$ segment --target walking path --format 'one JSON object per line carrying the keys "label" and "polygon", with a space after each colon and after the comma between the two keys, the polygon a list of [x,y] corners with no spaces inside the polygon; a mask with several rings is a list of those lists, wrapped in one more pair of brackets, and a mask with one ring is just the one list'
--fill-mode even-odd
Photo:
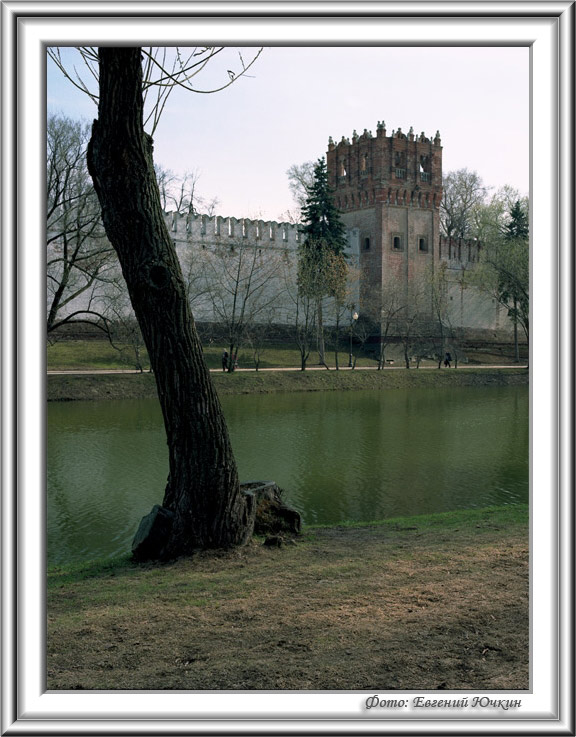
{"label": "walking path", "polygon": [[[80,369],[72,369],[68,370],[48,370],[47,375],[77,375],[122,374],[137,374],[142,373],[137,370],[131,369],[88,369],[84,370]],[[470,368],[483,370],[512,368],[521,369],[529,368],[524,364],[481,364],[475,365],[465,364],[461,364],[459,368]],[[272,368],[260,368],[258,372],[299,372],[302,370],[297,367],[276,367]],[[378,367],[362,367],[358,366],[353,369],[348,366],[337,369],[341,371],[362,371],[366,370],[371,371],[376,371]],[[327,371],[326,367],[319,365],[314,365],[306,367],[306,371]],[[406,370],[404,365],[388,366],[381,369],[386,371],[395,370]],[[413,370],[438,370],[436,365],[421,366],[417,369],[414,366]],[[234,372],[250,372],[255,373],[257,369],[251,368],[237,368]],[[222,373],[222,369],[213,368],[209,370],[212,373]],[[335,367],[330,367],[330,371],[336,371]],[[441,368],[445,371],[450,369]]]}

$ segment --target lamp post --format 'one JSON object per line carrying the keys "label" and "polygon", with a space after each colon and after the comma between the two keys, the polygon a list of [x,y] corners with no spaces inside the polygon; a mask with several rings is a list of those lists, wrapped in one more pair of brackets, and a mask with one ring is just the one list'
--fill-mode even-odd
{"label": "lamp post", "polygon": [[359,317],[358,312],[354,311],[354,307],[352,305],[351,310],[350,326],[349,339],[350,343],[349,348],[349,365],[348,363],[349,368],[353,368],[353,357],[352,348],[353,328],[355,321],[357,321]]}

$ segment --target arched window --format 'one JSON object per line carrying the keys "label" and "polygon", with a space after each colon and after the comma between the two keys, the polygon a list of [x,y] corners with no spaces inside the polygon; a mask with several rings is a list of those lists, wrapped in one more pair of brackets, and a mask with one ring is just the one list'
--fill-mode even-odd
{"label": "arched window", "polygon": [[402,251],[403,249],[403,238],[401,234],[395,233],[396,234],[392,234],[392,249],[396,251]]}

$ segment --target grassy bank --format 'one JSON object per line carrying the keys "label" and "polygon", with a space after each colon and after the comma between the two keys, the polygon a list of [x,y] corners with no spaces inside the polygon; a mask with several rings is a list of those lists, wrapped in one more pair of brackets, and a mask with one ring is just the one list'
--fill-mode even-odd
{"label": "grassy bank", "polygon": [[47,593],[48,618],[47,663],[48,689],[527,689],[528,683],[528,508],[512,506],[399,519],[366,525],[306,529],[294,544],[271,550],[257,540],[241,550],[207,553],[163,565],[136,565],[126,559],[49,571]]}
{"label": "grassy bank", "polygon": [[[116,350],[108,341],[98,340],[66,340],[47,346],[47,364],[49,370],[87,370],[94,369],[101,370],[134,369],[134,352],[129,345],[120,344]],[[300,353],[296,345],[276,344],[269,344],[259,352],[259,368],[277,368],[281,367],[299,369],[301,364]],[[226,345],[206,344],[203,348],[203,356],[209,369],[220,369],[222,352]],[[255,369],[255,353],[249,349],[241,349],[238,356],[238,364],[240,368]],[[360,354],[357,358],[357,366],[375,366],[377,361]],[[145,347],[140,346],[140,363],[146,371],[149,367],[149,361]],[[344,367],[348,362],[348,355],[343,348],[339,355],[339,364]],[[327,358],[330,365],[334,365],[334,355],[331,351]]]}
{"label": "grassy bank", "polygon": [[[140,367],[135,364],[134,349],[128,345],[118,345],[115,349],[107,340],[63,340],[47,346],[47,365],[49,370],[98,370],[135,369]],[[460,364],[473,366],[481,364],[496,365],[513,365],[513,345],[495,344],[491,346],[468,346],[460,357]],[[268,343],[259,351],[259,368],[300,368],[300,353],[296,344],[282,343]],[[220,369],[222,352],[226,345],[206,342],[203,348],[203,356],[209,369]],[[376,356],[355,343],[353,350],[357,367],[375,368],[377,364]],[[238,367],[245,369],[256,369],[254,350],[242,348],[238,356]],[[396,343],[387,347],[386,358],[394,361],[397,366],[404,365],[402,346]],[[348,367],[348,342],[343,340],[338,357],[339,367]],[[144,371],[149,369],[149,361],[145,348],[140,346],[139,351],[140,361]],[[326,352],[326,360],[331,368],[335,368],[336,357],[332,349]],[[428,358],[422,361],[422,366],[435,366],[436,362]],[[312,367],[317,360],[317,355],[313,352],[307,365]],[[524,361],[525,346],[521,346]]]}
{"label": "grassy bank", "polygon": [[[301,371],[214,373],[213,378],[218,392],[222,395],[309,391],[378,389],[382,390],[411,387],[443,387],[456,386],[515,385],[528,383],[528,371],[524,369],[484,369],[460,368],[448,370],[413,369],[409,370],[386,369],[382,371],[368,370],[348,371]],[[157,396],[154,378],[151,374],[99,374],[93,375],[48,375],[47,380],[47,401],[62,401],[104,399],[148,398]]]}

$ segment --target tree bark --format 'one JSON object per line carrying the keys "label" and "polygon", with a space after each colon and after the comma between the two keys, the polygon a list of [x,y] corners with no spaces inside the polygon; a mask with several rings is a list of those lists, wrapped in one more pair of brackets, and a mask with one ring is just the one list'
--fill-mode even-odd
{"label": "tree bark", "polygon": [[241,493],[237,470],[223,413],[203,358],[200,344],[188,303],[185,285],[177,255],[164,221],[153,165],[152,140],[143,130],[143,112],[141,50],[137,48],[106,48],[99,48],[100,72],[100,93],[98,119],[94,123],[88,154],[88,165],[101,206],[104,225],[109,239],[117,252],[132,304],[148,351],[158,390],[169,447],[169,475],[163,503],[171,522],[162,544],[155,547],[148,557],[170,558],[204,548],[227,547],[245,543],[252,532],[255,509],[252,498]]}

